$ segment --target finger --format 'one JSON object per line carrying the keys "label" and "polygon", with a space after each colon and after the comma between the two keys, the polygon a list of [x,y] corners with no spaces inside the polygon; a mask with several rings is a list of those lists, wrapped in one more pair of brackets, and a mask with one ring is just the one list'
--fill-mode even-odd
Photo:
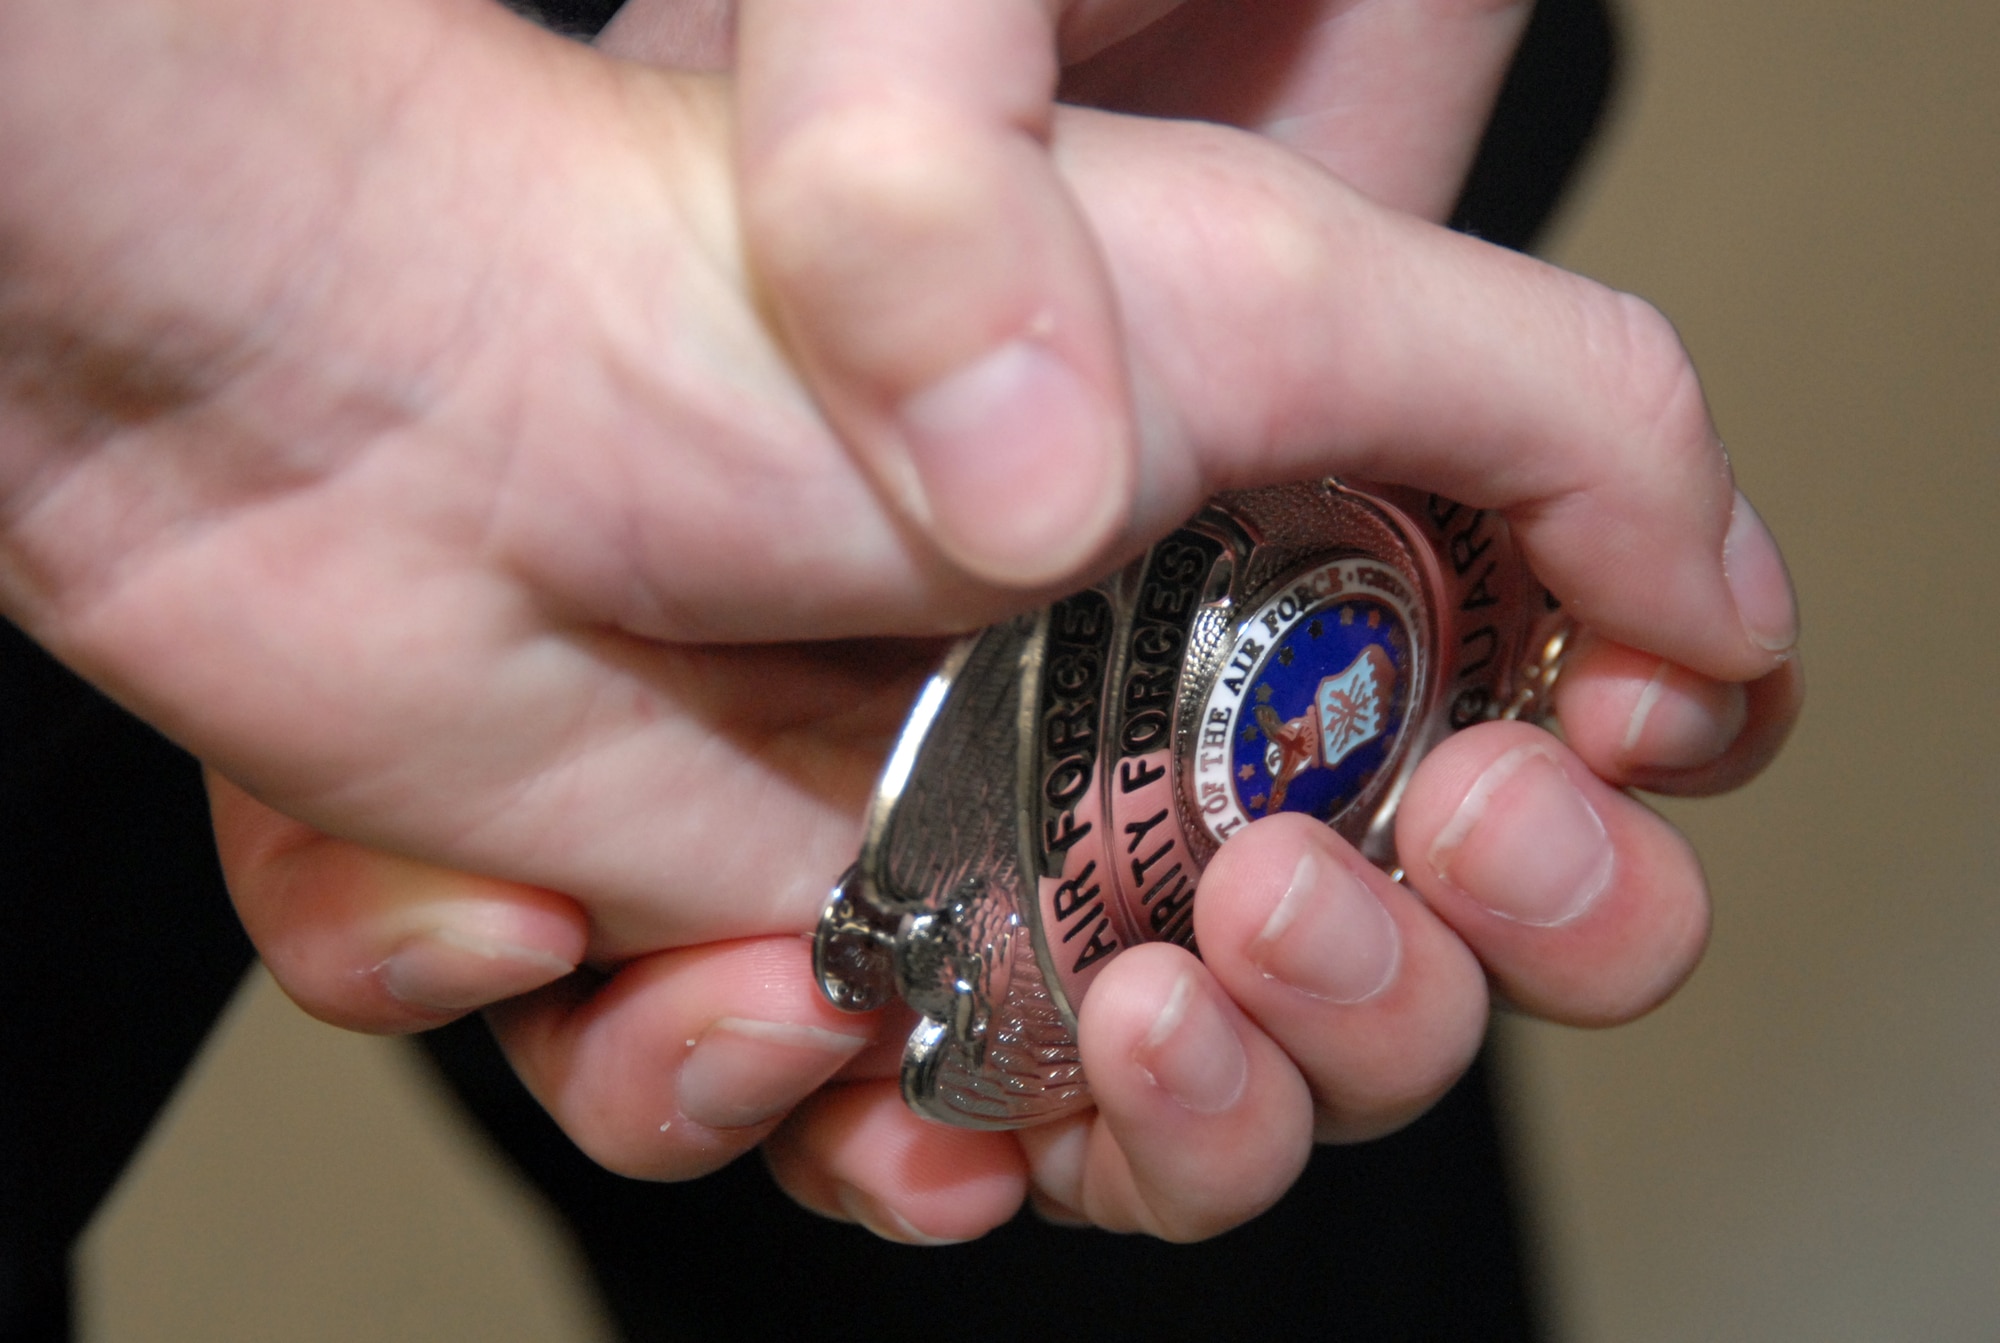
{"label": "finger", "polygon": [[[714,1168],[753,1146],[796,1102],[864,1051],[873,1022],[828,1008],[811,985],[809,949],[799,937],[757,939],[655,955],[620,971],[607,984],[591,974],[564,980],[584,951],[584,918],[573,902],[553,893],[431,867],[326,837],[267,809],[220,777],[211,775],[219,847],[239,909],[279,983],[313,1015],[353,1030],[425,1030],[477,1007],[549,987],[493,1009],[496,1032],[527,1083],[581,1147],[612,1168],[654,1178],[685,1178]],[[560,940],[568,958],[516,942]]]}
{"label": "finger", "polygon": [[977,1238],[1011,1218],[1021,1205],[1027,1184],[1024,1159],[1013,1135],[953,1128],[920,1120],[905,1104],[895,1081],[867,1081],[828,1088],[806,1101],[764,1146],[775,1181],[797,1202],[826,1217],[858,1223],[885,1239],[915,1245],[947,1244]]}
{"label": "finger", "polygon": [[909,1111],[892,1081],[863,1082],[830,1089],[801,1106],[765,1147],[775,1175],[795,1200],[825,1215],[858,1222],[890,1239],[916,1244],[946,1243],[978,1236],[1014,1214],[1032,1169],[1036,1207],[1054,1220],[1145,1232],[1178,1242],[1201,1239],[1244,1222],[1269,1206],[1295,1181],[1312,1143],[1312,1101],[1291,1063],[1226,997],[1198,961],[1175,947],[1136,947],[1104,971],[1088,998],[1078,1037],[1099,1109],[1013,1134],[977,1133],[923,1122]]}
{"label": "finger", "polygon": [[1588,637],[1567,656],[1555,696],[1565,741],[1596,774],[1614,784],[1668,794],[1694,796],[1726,792],[1752,779],[1774,759],[1796,721],[1803,703],[1804,685],[1800,660],[1793,656],[1768,675],[1748,683],[1713,681],[1652,655]]}
{"label": "finger", "polygon": [[1296,1179],[1309,1155],[1313,1133],[1313,1100],[1292,1061],[1235,1005],[1207,968],[1181,948],[1153,943],[1132,948],[1111,963],[1093,984],[1079,1017],[1079,1046],[1097,1108],[1093,1121],[1051,1134],[1023,1132],[1038,1187],[1052,1201],[1109,1230],[1139,1230],[1170,1241],[1197,1241],[1237,1225],[1270,1207]]}
{"label": "finger", "polygon": [[346,1029],[398,1034],[432,1028],[478,1007],[541,987],[574,971],[584,954],[588,921],[572,899],[541,888],[455,872],[330,837],[271,810],[212,770],[207,775],[218,853],[237,913],[275,980],[308,1014]]}
{"label": "finger", "polygon": [[821,998],[811,977],[810,945],[799,937],[770,937],[664,952],[632,962],[601,983],[581,977],[488,1009],[495,1034],[523,1082],[582,1150],[609,1169],[641,1179],[685,1179],[716,1169],[755,1145],[798,1103],[862,1052],[871,1041],[874,1019],[839,1013]]}
{"label": "finger", "polygon": [[[1122,122],[1076,111],[1058,142],[1115,268],[1150,433],[1143,474],[1168,514],[1209,490],[1331,473],[1409,483],[1507,514],[1537,572],[1584,624],[1717,679],[1748,680],[1771,671],[1796,639],[1796,611],[1781,557],[1761,520],[1737,491],[1689,360],[1670,324],[1645,303],[1520,256],[1378,208],[1300,160],[1223,128]],[[1142,505],[1143,528],[1167,521]]]}
{"label": "finger", "polygon": [[1202,877],[1195,921],[1204,961],[1225,991],[1297,1065],[1315,1096],[1321,1141],[1355,1141],[1395,1130],[1427,1110],[1469,1066],[1484,1036],[1489,994],[1482,967],[1458,938],[1406,888],[1391,880],[1325,826],[1299,815],[1277,815],[1247,827],[1219,852]]}
{"label": "finger", "polygon": [[747,249],[800,368],[828,417],[904,515],[965,569],[1003,585],[1035,586],[1085,567],[1123,527],[1131,497],[1134,446],[1113,305],[1096,247],[1047,156],[1059,17],[1044,0],[918,0],[890,6],[870,0],[744,0],[738,27],[739,166]]}
{"label": "finger", "polygon": [[1311,158],[1381,204],[1440,221],[1454,203],[1531,10],[1526,0],[1293,0],[1247,6],[1228,0],[1191,0],[1158,22],[1065,75],[1065,100],[1152,116],[1221,122],[1258,131]]}
{"label": "finger", "polygon": [[1692,972],[1709,929],[1706,889],[1700,866],[1685,838],[1655,814],[1595,776],[1570,750],[1538,727],[1499,721],[1459,732],[1436,747],[1413,776],[1397,814],[1397,847],[1410,883],[1477,956],[1504,997],[1522,1009],[1553,1020],[1582,1025],[1610,1024],[1634,1018],[1657,1005]]}

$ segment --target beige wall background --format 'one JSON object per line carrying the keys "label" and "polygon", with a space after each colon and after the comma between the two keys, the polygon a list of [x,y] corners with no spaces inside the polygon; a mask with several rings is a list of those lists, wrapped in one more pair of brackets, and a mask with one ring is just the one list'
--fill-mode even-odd
{"label": "beige wall background", "polygon": [[[2000,870],[2000,737],[1990,688],[2000,644],[2000,6],[1988,1],[1627,0],[1628,75],[1616,124],[1549,248],[1558,261],[1654,300],[1677,320],[1700,366],[1742,480],[1787,547],[1804,600],[1811,704],[1795,744],[1769,777],[1733,800],[1669,807],[1705,854],[1718,907],[1707,964],[1676,1002],[1637,1026],[1597,1035],[1508,1023],[1511,1090],[1561,1337],[1579,1343],[1667,1340],[1987,1340],[2000,1337]],[[608,1335],[573,1280],[567,1248],[391,1046],[316,1027],[255,981],[92,1235],[86,1253],[85,1335],[96,1343],[380,1338],[598,1340]]]}
{"label": "beige wall background", "polygon": [[1635,64],[1622,119],[1552,251],[1560,262],[1651,298],[1675,318],[1695,355],[1742,481],[1785,544],[1804,601],[1808,716],[1779,767],[1737,799],[1667,809],[1695,837],[1713,880],[1717,919],[1709,958],[1686,993],[1634,1028],[1594,1036],[1521,1025],[1510,1032],[1520,1106],[1566,1335],[1575,1340],[1992,1340],[2000,1335],[2000,774],[1992,685],[2000,618],[2000,5],[1952,0],[1886,6],[1851,0],[1644,0],[1627,6]]}

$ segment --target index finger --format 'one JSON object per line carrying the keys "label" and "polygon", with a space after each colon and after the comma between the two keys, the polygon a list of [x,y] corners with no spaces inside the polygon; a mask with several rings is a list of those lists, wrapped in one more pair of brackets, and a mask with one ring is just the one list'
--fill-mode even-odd
{"label": "index finger", "polygon": [[1334,474],[1414,485],[1508,516],[1536,572],[1584,625],[1720,680],[1752,680],[1779,665],[1796,640],[1796,610],[1781,556],[1755,511],[1738,492],[1691,362],[1670,322],[1645,302],[1533,260],[1382,208],[1305,162],[1255,138],[1212,126],[1124,121],[1075,110],[1064,120],[1058,150],[1110,258],[1132,347],[1144,424],[1139,528],[1164,531],[1212,491]]}

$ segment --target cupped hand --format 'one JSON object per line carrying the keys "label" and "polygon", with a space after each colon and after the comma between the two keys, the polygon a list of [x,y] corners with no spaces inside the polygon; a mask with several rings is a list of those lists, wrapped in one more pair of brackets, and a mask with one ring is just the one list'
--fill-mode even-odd
{"label": "cupped hand", "polygon": [[[963,628],[1047,593],[984,583],[884,507],[821,422],[754,302],[737,248],[721,85],[608,62],[478,5],[356,4],[332,20],[301,7],[174,5],[187,41],[162,60],[151,4],[114,5],[126,22],[88,32],[96,8],[34,2],[8,9],[0,52],[40,54],[0,84],[20,125],[0,179],[0,220],[10,233],[2,593],[33,634],[259,797],[333,834],[411,856],[373,893],[350,872],[348,909],[394,916],[330,945],[320,998],[311,953],[272,956],[299,996],[359,1025],[413,1026],[587,964],[496,1018],[527,1080],[593,1155],[635,1173],[690,1174],[765,1136],[788,1104],[837,1069],[879,1075],[882,1052],[812,998],[798,938],[852,847],[858,805],[927,650],[869,638]],[[1313,1051],[1326,1022],[1259,1006],[1254,983],[1228,981],[1229,931],[1203,928],[1212,966],[1142,955],[1091,996],[1083,1042],[1103,1108],[1087,1124],[1019,1140],[920,1128],[867,1079],[816,1098],[771,1147],[780,1176],[809,1203],[929,1237],[971,1233],[1019,1202],[1031,1171],[1047,1207],[1186,1236],[1246,1215],[1283,1185],[1313,1130],[1361,1134],[1410,1114],[1461,1065],[1485,1006],[1474,953],[1517,935],[1510,993],[1555,1014],[1599,1021],[1642,1008],[1684,971],[1699,940],[1699,875],[1662,826],[1592,780],[1659,768],[1701,784],[1747,770],[1792,712],[1788,696],[1746,694],[1742,729],[1687,723],[1781,663],[1793,617],[1775,547],[1733,490],[1691,372],[1664,321],[1631,300],[1386,211],[1290,154],[1220,128],[1062,116],[1055,155],[1106,250],[1143,425],[1128,551],[1223,487],[1340,471],[1426,486],[1509,512],[1541,574],[1620,651],[1676,670],[1623,678],[1646,722],[1579,734],[1607,752],[1585,766],[1552,741],[1528,754],[1487,732],[1426,768],[1448,818],[1467,800],[1526,823],[1568,777],[1611,845],[1608,875],[1586,910],[1559,923],[1479,913],[1481,825],[1401,838],[1440,863],[1411,877],[1440,915],[1348,868],[1396,927],[1395,983],[1343,1007],[1418,1038],[1385,1077]],[[252,849],[244,916],[268,951],[314,902],[316,852],[366,867],[352,849],[295,835]],[[1245,837],[1203,889],[1204,921],[1274,899],[1252,862],[1265,845],[1330,842],[1281,827]],[[1213,1079],[1191,1109],[1164,1049],[1217,1022],[1243,1045],[1241,1088]],[[1224,1179],[1184,1169],[1208,1132],[1247,1135]],[[1542,933],[1592,948],[1537,994]],[[1649,754],[1671,728],[1714,749]],[[923,1198],[975,1184],[947,1220]],[[1305,865],[1325,876],[1346,861],[1337,846]],[[1305,850],[1269,849],[1295,874]],[[898,1141],[853,1143],[877,1124]]]}
{"label": "cupped hand", "polygon": [[1125,951],[1095,981],[1080,1011],[1080,1044],[1096,1108],[1016,1135],[946,1133],[905,1109],[892,1074],[859,1066],[805,1100],[765,1146],[778,1181],[805,1205],[913,1244],[962,1239],[986,1231],[1027,1200],[1049,1218],[1188,1241],[1219,1233],[1263,1211],[1292,1185],[1314,1141],[1357,1141],[1392,1130],[1422,1113],[1469,1066],[1485,1032],[1491,994],[1546,1019],[1596,1027],[1629,1020],[1664,1000],[1692,969],[1707,936],[1707,902],[1698,860],[1672,827],[1613,785],[1627,770],[1718,777],[1754,772],[1774,748],[1799,705],[1795,662],[1752,686],[1743,704],[1711,717],[1709,705],[1733,695],[1653,660],[1687,697],[1648,726],[1621,667],[1580,665],[1560,706],[1594,738],[1616,735],[1621,756],[1601,774],[1543,730],[1502,722],[1464,731],[1432,752],[1402,802],[1396,834],[1409,885],[1395,883],[1319,824],[1284,815],[1253,823],[1224,846],[1203,876],[1195,908],[1203,961],[1160,943]]}
{"label": "cupped hand", "polygon": [[588,935],[585,908],[552,893],[428,867],[319,834],[214,781],[218,839],[240,912],[277,977],[308,1009],[340,1024],[374,1030],[423,1029],[490,1000],[551,984],[488,1010],[497,1035],[530,1088],[590,1155],[641,1178],[691,1178],[763,1142],[781,1183],[807,1206],[913,1245],[970,1239],[1011,1216],[1026,1198],[1047,1218],[1195,1240],[1251,1218],[1290,1187],[1313,1141],[1356,1141],[1392,1130],[1423,1112],[1468,1066],[1485,1030],[1490,991],[1547,1019],[1601,1026],[1636,1017],[1667,996],[1695,964],[1708,924],[1702,873],[1684,840],[1616,785],[1641,780],[1673,792],[1711,792],[1753,775],[1775,752],[1798,709],[1797,661],[1747,686],[1710,680],[1626,648],[1590,640],[1574,657],[1557,696],[1573,748],[1526,724],[1489,724],[1448,739],[1423,765],[1402,805],[1397,834],[1410,885],[1396,884],[1323,826],[1289,814],[1254,823],[1224,847],[1204,876],[1195,910],[1205,962],[1162,944],[1127,951],[1104,972],[1083,1004],[1081,1042],[1097,1109],[1017,1135],[943,1129],[906,1110],[895,1079],[907,1014],[841,1015],[817,994],[804,936],[754,938],[668,950],[561,978]]}

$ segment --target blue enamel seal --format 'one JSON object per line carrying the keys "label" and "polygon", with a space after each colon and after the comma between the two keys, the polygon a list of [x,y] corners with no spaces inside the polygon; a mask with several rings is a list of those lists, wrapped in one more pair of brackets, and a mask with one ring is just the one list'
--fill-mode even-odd
{"label": "blue enamel seal", "polygon": [[1291,578],[1236,626],[1234,645],[1203,705],[1193,750],[1191,794],[1206,830],[1220,843],[1249,821],[1281,811],[1300,812],[1331,823],[1368,791],[1397,755],[1418,678],[1415,595],[1402,575],[1369,558],[1349,558],[1323,562]]}

